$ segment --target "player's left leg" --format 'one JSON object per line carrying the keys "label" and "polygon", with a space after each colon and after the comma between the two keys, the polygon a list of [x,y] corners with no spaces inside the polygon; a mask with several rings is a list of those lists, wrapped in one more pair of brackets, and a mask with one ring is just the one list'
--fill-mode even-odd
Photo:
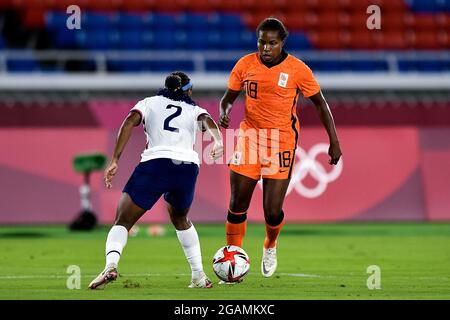
{"label": "player's left leg", "polygon": [[177,236],[185,254],[187,260],[191,268],[192,278],[191,284],[188,286],[191,288],[212,288],[212,283],[206,275],[203,270],[201,251],[199,239],[197,232],[194,226],[187,218],[189,208],[185,209],[177,209],[169,203],[167,205],[171,221],[175,227]]}
{"label": "player's left leg", "polygon": [[164,194],[164,199],[166,200],[171,221],[175,227],[177,236],[185,254],[187,260],[191,268],[192,276],[192,280],[189,288],[212,288],[212,283],[206,275],[203,270],[201,251],[199,239],[197,232],[193,224],[188,220],[187,215],[193,200],[196,181],[199,170],[197,165],[192,163],[185,163],[173,166],[174,182],[170,191]]}
{"label": "player's left leg", "polygon": [[282,208],[287,189],[289,185],[290,179],[275,179],[263,178],[263,203],[266,226],[266,235],[263,248],[263,257],[261,265],[261,271],[264,277],[271,277],[277,268],[277,260],[276,251],[277,239],[280,233],[284,220],[284,215]]}

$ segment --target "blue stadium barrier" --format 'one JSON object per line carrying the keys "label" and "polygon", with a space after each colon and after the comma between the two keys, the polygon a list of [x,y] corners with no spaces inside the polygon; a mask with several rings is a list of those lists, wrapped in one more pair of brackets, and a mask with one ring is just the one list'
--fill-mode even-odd
{"label": "blue stadium barrier", "polygon": [[209,24],[209,19],[208,15],[204,14],[188,13],[183,13],[185,14],[178,15],[176,19],[177,24],[177,28],[180,29],[188,31],[196,30],[197,31],[207,32]]}
{"label": "blue stadium barrier", "polygon": [[215,72],[230,72],[233,68],[237,61],[235,60],[222,60],[224,61],[216,60],[206,60],[205,62],[206,68],[208,71]]}
{"label": "blue stadium barrier", "polygon": [[176,16],[172,14],[160,13],[155,13],[153,17],[154,26],[156,30],[159,30],[168,32],[172,32],[176,30]]}
{"label": "blue stadium barrier", "polygon": [[305,34],[297,32],[293,32],[289,34],[289,35],[286,42],[286,49],[291,50],[307,50],[312,48],[312,46],[309,40]]}
{"label": "blue stadium barrier", "polygon": [[6,66],[8,71],[14,73],[23,73],[39,71],[40,70],[38,62],[33,58],[31,56],[30,58],[24,59],[8,59],[6,62]]}
{"label": "blue stadium barrier", "polygon": [[208,38],[208,33],[201,31],[192,30],[186,32],[186,37],[187,37],[185,45],[186,49],[193,50],[202,50],[211,49],[211,47],[209,47]]}

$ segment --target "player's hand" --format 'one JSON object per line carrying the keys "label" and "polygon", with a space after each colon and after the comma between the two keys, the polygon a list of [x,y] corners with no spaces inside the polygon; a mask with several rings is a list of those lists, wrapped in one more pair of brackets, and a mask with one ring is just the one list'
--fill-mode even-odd
{"label": "player's hand", "polygon": [[211,152],[211,157],[214,161],[215,160],[221,157],[223,154],[224,148],[223,150],[223,145],[222,143],[218,143],[216,142]]}
{"label": "player's hand", "polygon": [[336,165],[339,161],[339,160],[342,155],[342,153],[340,147],[339,142],[332,142],[330,145],[328,152],[328,153],[330,157],[329,164],[332,165]]}
{"label": "player's hand", "polygon": [[105,185],[109,190],[112,186],[111,182],[113,177],[114,177],[117,172],[118,168],[118,166],[117,162],[113,161],[114,162],[111,162],[105,170],[104,173],[104,179]]}
{"label": "player's hand", "polygon": [[222,126],[224,128],[228,128],[230,123],[230,119],[228,115],[229,114],[221,114],[219,118],[219,122],[220,126]]}

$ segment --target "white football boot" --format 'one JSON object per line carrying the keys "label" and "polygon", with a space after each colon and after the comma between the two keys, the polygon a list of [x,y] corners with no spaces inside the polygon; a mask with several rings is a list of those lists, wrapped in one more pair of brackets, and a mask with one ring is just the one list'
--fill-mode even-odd
{"label": "white football boot", "polygon": [[118,276],[118,272],[116,268],[117,267],[110,266],[112,267],[108,267],[101,273],[90,283],[88,288],[93,289],[104,289],[104,288],[108,283],[116,280]]}
{"label": "white football boot", "polygon": [[267,249],[263,248],[263,255],[261,265],[261,272],[264,277],[270,277],[273,275],[276,270],[277,266],[277,262],[276,247],[274,248],[269,248]]}
{"label": "white football boot", "polygon": [[192,279],[190,285],[187,287],[190,288],[211,288],[213,287],[212,283],[205,273],[202,273],[202,275],[200,278],[196,279]]}

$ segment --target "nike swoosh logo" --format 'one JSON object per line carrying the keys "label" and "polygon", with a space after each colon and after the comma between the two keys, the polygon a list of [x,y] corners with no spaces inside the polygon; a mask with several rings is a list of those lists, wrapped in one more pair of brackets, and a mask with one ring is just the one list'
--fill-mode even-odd
{"label": "nike swoosh logo", "polygon": [[263,262],[263,273],[266,274],[269,272],[265,267],[265,265]]}
{"label": "nike swoosh logo", "polygon": [[287,170],[280,170],[279,173],[283,173],[289,171]]}

